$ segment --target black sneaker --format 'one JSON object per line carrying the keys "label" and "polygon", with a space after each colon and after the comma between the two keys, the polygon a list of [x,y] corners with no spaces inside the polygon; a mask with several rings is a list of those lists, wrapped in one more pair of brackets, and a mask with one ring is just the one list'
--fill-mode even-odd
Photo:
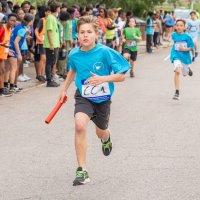
{"label": "black sneaker", "polygon": [[105,156],[111,155],[110,154],[112,150],[112,142],[110,138],[110,134],[109,137],[109,138],[107,142],[103,142],[101,139],[102,147],[102,151]]}
{"label": "black sneaker", "polygon": [[175,93],[173,97],[174,100],[180,100],[180,98],[179,94]]}
{"label": "black sneaker", "polygon": [[47,82],[47,87],[57,87],[61,85],[57,83],[54,81],[50,81],[52,82]]}
{"label": "black sneaker", "polygon": [[14,93],[15,91],[16,93],[15,88],[13,85],[11,88],[10,86],[9,92]]}
{"label": "black sneaker", "polygon": [[188,75],[191,76],[193,75],[193,73],[191,69],[189,67],[189,70]]}
{"label": "black sneaker", "polygon": [[133,71],[131,69],[130,73],[130,77],[134,77],[135,76]]}
{"label": "black sneaker", "polygon": [[42,76],[38,76],[35,78],[39,80],[38,81],[42,82],[46,82],[46,79]]}
{"label": "black sneaker", "polygon": [[90,182],[90,177],[89,179],[88,172],[85,170],[83,171],[82,167],[78,167],[76,171],[76,177],[74,181],[73,182],[73,186],[82,185],[83,185]]}
{"label": "black sneaker", "polygon": [[12,93],[8,90],[4,89],[3,93],[0,94],[0,97],[9,97],[13,95],[13,93]]}

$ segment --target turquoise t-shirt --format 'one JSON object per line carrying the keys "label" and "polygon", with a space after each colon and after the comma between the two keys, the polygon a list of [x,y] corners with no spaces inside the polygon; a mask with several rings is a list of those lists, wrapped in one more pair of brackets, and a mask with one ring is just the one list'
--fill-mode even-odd
{"label": "turquoise t-shirt", "polygon": [[68,60],[68,64],[67,68],[76,71],[76,78],[75,82],[76,86],[83,97],[88,99],[96,103],[99,103],[110,99],[113,94],[114,90],[114,85],[112,82],[106,83],[101,84],[97,86],[91,86],[84,81],[91,77],[92,77],[91,72],[100,76],[104,76],[109,75],[112,73],[116,74],[125,73],[130,69],[130,65],[119,53],[112,49],[108,47],[101,44],[97,44],[94,48],[87,52],[80,51],[80,47],[75,48],[70,52]]}
{"label": "turquoise t-shirt", "polygon": [[192,48],[190,49],[194,50],[194,43],[191,37],[188,33],[184,33],[180,34],[176,32],[175,31],[172,35],[172,39],[174,42],[174,43],[171,50],[170,59],[173,64],[174,60],[180,60],[182,63],[187,64],[191,64],[192,60],[191,59],[190,51],[179,51],[179,47]]}

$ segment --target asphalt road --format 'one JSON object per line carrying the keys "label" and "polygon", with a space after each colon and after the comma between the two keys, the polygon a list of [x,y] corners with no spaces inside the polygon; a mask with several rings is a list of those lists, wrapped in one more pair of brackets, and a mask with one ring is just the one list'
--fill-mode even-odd
{"label": "asphalt road", "polygon": [[112,105],[110,127],[112,131],[113,149],[112,154],[108,157],[104,157],[101,151],[101,144],[94,131],[94,126],[91,122],[88,131],[88,153],[87,162],[91,183],[84,186],[73,187],[72,183],[75,177],[75,171],[77,167],[74,147],[73,98],[75,87],[71,87],[68,94],[69,98],[68,102],[64,105],[50,125],[44,124],[44,119],[56,102],[60,88],[48,88],[44,86],[27,91],[10,98],[0,98],[0,105],[0,196],[0,200],[131,200],[200,200],[200,194],[200,91],[200,60],[193,64],[194,77],[181,78],[181,101],[171,100],[174,93],[173,76],[173,67],[169,61],[163,61],[169,53],[169,49],[162,49],[150,55],[143,55],[138,58],[136,70],[136,78],[131,79],[128,74],[125,82],[116,84],[116,90]]}

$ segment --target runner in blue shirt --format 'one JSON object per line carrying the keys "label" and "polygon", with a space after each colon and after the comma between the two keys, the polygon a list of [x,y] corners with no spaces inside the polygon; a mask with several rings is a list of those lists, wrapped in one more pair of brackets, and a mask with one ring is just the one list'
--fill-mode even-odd
{"label": "runner in blue shirt", "polygon": [[197,44],[198,40],[198,36],[200,28],[200,22],[197,18],[196,13],[196,11],[192,11],[190,14],[191,18],[188,22],[187,25],[187,30],[189,34],[192,38],[195,46],[195,54],[192,59],[194,63],[196,57],[198,56],[198,48],[197,50],[198,45]]}
{"label": "runner in blue shirt", "polygon": [[190,51],[194,52],[194,43],[192,39],[189,35],[188,33],[184,32],[185,30],[186,23],[184,20],[180,19],[176,21],[176,33],[175,31],[172,35],[172,39],[174,42],[173,46],[172,47],[170,58],[172,63],[174,64],[174,69],[175,75],[174,79],[175,85],[175,93],[173,97],[173,99],[178,100],[180,99],[179,94],[180,82],[180,78],[179,76],[182,70],[183,77],[184,76],[188,75],[192,77],[193,73],[190,68],[190,65],[192,61],[191,58]]}
{"label": "runner in blue shirt", "polygon": [[70,69],[67,76],[64,86],[60,94],[59,99],[62,102],[66,92],[76,76],[75,82],[77,89],[75,95],[75,144],[78,167],[76,173],[76,177],[73,183],[74,186],[84,184],[90,181],[86,167],[86,132],[89,121],[92,120],[96,126],[96,134],[101,139],[102,145],[102,150],[104,155],[107,156],[111,153],[112,147],[112,143],[109,130],[108,128],[110,112],[111,97],[114,91],[114,86],[113,82],[119,82],[124,81],[126,72],[130,69],[130,65],[119,53],[112,49],[101,44],[95,42],[98,38],[98,23],[97,18],[90,16],[84,16],[79,19],[77,23],[78,36],[81,46],[73,49],[69,55],[68,68]]}

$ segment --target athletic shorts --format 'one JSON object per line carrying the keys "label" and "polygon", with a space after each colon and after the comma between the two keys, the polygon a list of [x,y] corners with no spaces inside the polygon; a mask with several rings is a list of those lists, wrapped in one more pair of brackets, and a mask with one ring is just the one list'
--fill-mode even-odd
{"label": "athletic shorts", "polygon": [[99,103],[95,103],[87,99],[82,97],[78,89],[77,88],[75,95],[74,94],[75,100],[75,107],[74,116],[79,112],[87,114],[97,127],[103,130],[106,130],[108,127],[110,114],[110,110],[111,100],[109,100]]}
{"label": "athletic shorts", "polygon": [[40,61],[40,56],[41,54],[45,54],[45,49],[42,44],[39,44],[35,46],[35,53],[34,57],[35,61]]}
{"label": "athletic shorts", "polygon": [[174,66],[174,70],[175,72],[177,68],[180,68],[182,72],[183,77],[184,76],[187,76],[189,72],[190,65],[189,64],[185,64],[183,63],[179,60],[174,60],[174,64],[173,62]]}
{"label": "athletic shorts", "polygon": [[25,56],[28,55],[28,50],[21,50],[21,54],[23,58]]}
{"label": "athletic shorts", "polygon": [[137,59],[137,51],[132,51],[126,48],[123,50],[123,54],[128,53],[129,54],[132,61],[136,61]]}

